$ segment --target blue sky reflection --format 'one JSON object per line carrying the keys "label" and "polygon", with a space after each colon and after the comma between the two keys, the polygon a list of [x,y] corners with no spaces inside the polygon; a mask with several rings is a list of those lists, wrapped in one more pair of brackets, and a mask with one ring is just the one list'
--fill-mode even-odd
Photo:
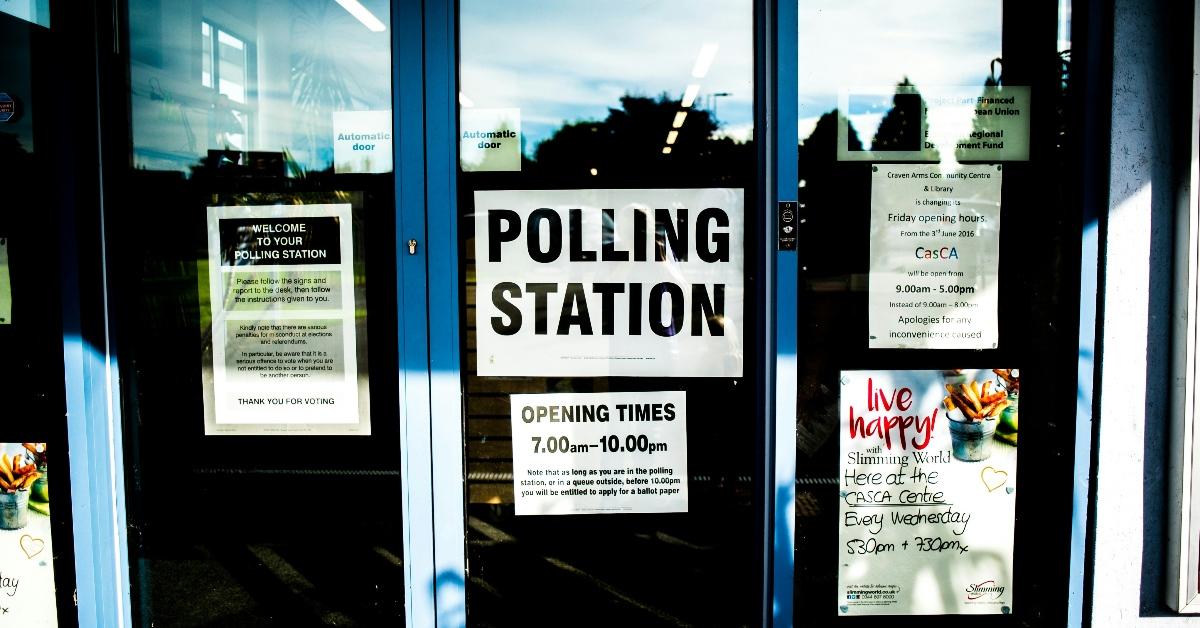
{"label": "blue sky reflection", "polygon": [[[468,102],[480,108],[520,107],[525,154],[531,155],[538,144],[567,122],[603,119],[624,93],[654,97],[664,92],[679,100],[690,83],[701,84],[694,108],[716,109],[722,124],[719,133],[748,140],[753,125],[753,4],[745,0],[730,2],[710,0],[702,2],[624,0],[612,2],[532,0],[500,3],[484,0],[463,0],[460,5],[460,87]],[[698,56],[705,43],[719,46],[707,74],[702,79],[691,76]]]}
{"label": "blue sky reflection", "polygon": [[[837,107],[839,90],[894,85],[907,77],[920,89],[924,86],[981,85],[990,74],[990,62],[1002,54],[1002,2],[998,0],[928,0],[898,3],[893,0],[802,0],[799,4],[799,136],[802,141],[810,134],[820,115]],[[886,110],[878,111],[864,103],[862,110],[851,110],[848,115],[864,142],[868,143]]]}

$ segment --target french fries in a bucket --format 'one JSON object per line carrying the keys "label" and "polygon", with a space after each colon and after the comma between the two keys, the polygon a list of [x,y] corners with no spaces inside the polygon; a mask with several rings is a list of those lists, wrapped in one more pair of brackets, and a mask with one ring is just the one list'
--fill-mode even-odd
{"label": "french fries in a bucket", "polygon": [[991,380],[983,382],[982,386],[976,381],[960,384],[945,384],[945,388],[948,394],[942,401],[946,410],[961,412],[966,421],[980,421],[996,419],[1009,404],[1006,390],[991,391]]}
{"label": "french fries in a bucket", "polygon": [[36,463],[25,463],[16,453],[10,456],[0,453],[0,487],[4,492],[11,493],[21,490],[28,490],[41,474],[37,470]]}

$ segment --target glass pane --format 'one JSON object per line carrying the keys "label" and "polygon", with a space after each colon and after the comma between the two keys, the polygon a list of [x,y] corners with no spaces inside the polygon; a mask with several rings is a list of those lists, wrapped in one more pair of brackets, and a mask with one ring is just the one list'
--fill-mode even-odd
{"label": "glass pane", "polygon": [[[0,567],[0,608],[1,622],[16,625],[75,626],[79,615],[70,595],[75,589],[71,491],[87,491],[72,485],[67,436],[64,359],[63,293],[61,235],[68,230],[61,224],[59,210],[65,181],[59,147],[68,142],[70,125],[57,122],[56,104],[61,98],[62,35],[48,31],[48,2],[0,4],[0,118],[0,185],[5,197],[0,206],[0,397]],[[49,487],[50,467],[54,473],[53,509]]]}
{"label": "glass pane", "polygon": [[[371,160],[371,173],[391,170],[390,153],[377,146],[369,150],[335,145],[336,130],[363,136],[386,132],[371,128],[371,121],[390,111],[390,30],[374,31],[337,4],[277,0],[245,6],[220,2],[205,3],[200,11],[169,11],[152,2],[134,2],[130,8],[132,122],[135,166],[185,173],[211,149],[224,149],[228,136],[246,133],[245,144],[235,146],[237,150],[286,152],[290,172],[297,174],[330,169],[340,154],[345,162]],[[377,1],[365,3],[366,18],[387,19],[388,5]],[[234,107],[247,118],[235,123]],[[342,129],[335,120],[350,125]]]}
{"label": "glass pane", "polygon": [[[463,312],[468,558],[467,619],[469,625],[756,625],[760,614],[755,490],[757,419],[752,412],[756,276],[749,269],[762,244],[752,239],[755,201],[753,6],[751,2],[523,2],[499,4],[473,0],[460,3],[460,212]],[[554,403],[593,419],[586,425],[541,424],[530,431],[521,413]],[[622,420],[625,411],[650,419],[635,426]],[[548,477],[556,493],[537,494]],[[592,417],[611,411],[611,423]]]}
{"label": "glass pane", "polygon": [[[1073,436],[1074,382],[1077,304],[1079,200],[1076,158],[1069,37],[1059,27],[1068,3],[1033,8],[996,1],[941,1],[901,7],[893,3],[799,0],[799,220],[797,305],[798,366],[795,625],[828,625],[835,617],[860,616],[864,626],[962,626],[964,613],[983,625],[1056,626],[1065,622]],[[1018,433],[1017,410],[1022,398],[1027,416]]]}
{"label": "glass pane", "polygon": [[110,256],[123,357],[130,540],[135,622],[139,625],[387,625],[403,623],[404,597],[396,342],[394,212],[389,4],[365,1],[362,9],[385,26],[370,28],[338,4],[280,0],[257,3],[130,1],[131,161],[122,211],[109,213]]}

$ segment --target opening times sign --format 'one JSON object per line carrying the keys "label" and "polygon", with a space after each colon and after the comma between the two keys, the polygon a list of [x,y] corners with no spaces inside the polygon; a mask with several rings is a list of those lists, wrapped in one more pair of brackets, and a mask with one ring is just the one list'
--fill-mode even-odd
{"label": "opening times sign", "polygon": [[681,391],[512,395],[511,404],[515,514],[531,515],[688,512],[687,442],[686,437],[686,394]]}
{"label": "opening times sign", "polygon": [[[1012,608],[1013,550],[1018,453],[1015,445],[1016,414],[1002,412],[1012,404],[1007,393],[991,388],[993,370],[950,371],[845,371],[841,378],[838,615],[870,615],[1009,614]],[[998,426],[1008,426],[1010,441],[996,439]],[[963,410],[977,401],[979,410]]]}
{"label": "opening times sign", "polygon": [[596,376],[739,377],[742,373],[742,348],[744,201],[742,189],[583,190],[481,191],[475,193],[475,240],[478,372],[482,376]]}
{"label": "opening times sign", "polygon": [[365,390],[361,390],[358,373],[356,310],[350,204],[325,205],[208,207],[209,255],[209,291],[212,317],[211,383],[206,382],[206,434],[263,434],[287,432],[315,434],[370,434]]}

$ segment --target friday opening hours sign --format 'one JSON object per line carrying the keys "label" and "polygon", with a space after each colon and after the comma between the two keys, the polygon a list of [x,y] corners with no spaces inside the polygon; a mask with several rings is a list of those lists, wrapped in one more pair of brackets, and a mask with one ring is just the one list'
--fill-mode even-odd
{"label": "friday opening hours sign", "polygon": [[874,348],[959,349],[989,349],[998,346],[999,248],[1002,170],[998,165],[966,165],[944,172],[938,164],[884,164],[873,166],[868,314],[869,347]]}

